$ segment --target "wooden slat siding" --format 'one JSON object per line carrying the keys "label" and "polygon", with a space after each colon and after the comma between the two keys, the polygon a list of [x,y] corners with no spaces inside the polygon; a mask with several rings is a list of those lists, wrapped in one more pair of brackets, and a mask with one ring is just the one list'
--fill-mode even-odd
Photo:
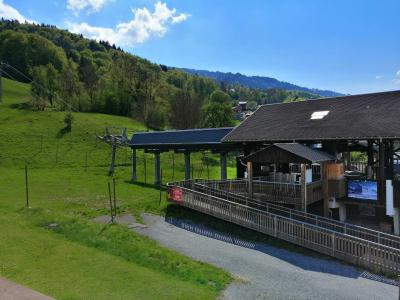
{"label": "wooden slat siding", "polygon": [[382,271],[394,274],[398,274],[400,270],[399,260],[400,256],[400,250],[345,234],[327,229],[311,224],[269,213],[216,197],[182,187],[183,193],[183,200],[182,205],[254,230],[278,237],[279,238],[308,248],[319,252],[374,271]]}
{"label": "wooden slat siding", "polygon": [[[257,195],[257,197],[263,200],[285,204],[301,206],[303,202],[301,194],[301,184],[280,182],[272,182],[261,180],[258,178],[253,180],[253,194]],[[248,193],[248,180],[228,180],[224,181],[211,181],[206,184],[211,187],[232,192],[241,193]],[[317,181],[307,184],[307,204],[311,204],[322,199],[323,198],[322,187],[322,181]]]}
{"label": "wooden slat siding", "polygon": [[[400,237],[367,228],[338,221],[311,214],[304,213],[304,212],[283,207],[283,206],[261,201],[232,193],[224,194],[223,198],[235,202],[253,207],[261,210],[268,211],[289,217],[293,217],[294,219],[319,226],[328,229],[336,231],[364,239],[391,247],[400,249]],[[204,188],[199,190],[204,192],[208,187],[202,184],[205,182],[199,181],[196,185],[196,187],[202,186]],[[220,197],[217,190],[212,191],[213,195]],[[210,189],[205,193],[211,193]]]}

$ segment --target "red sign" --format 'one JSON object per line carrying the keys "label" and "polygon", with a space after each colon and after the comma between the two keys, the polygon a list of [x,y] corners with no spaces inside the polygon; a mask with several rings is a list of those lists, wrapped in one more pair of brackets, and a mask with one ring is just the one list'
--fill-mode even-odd
{"label": "red sign", "polygon": [[182,189],[178,187],[172,187],[169,192],[169,201],[174,202],[181,203],[182,201]]}

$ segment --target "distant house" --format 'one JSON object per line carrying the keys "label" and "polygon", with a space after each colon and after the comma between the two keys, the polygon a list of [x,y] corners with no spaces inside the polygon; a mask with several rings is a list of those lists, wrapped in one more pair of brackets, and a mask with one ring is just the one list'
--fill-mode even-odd
{"label": "distant house", "polygon": [[235,114],[235,119],[238,120],[243,120],[248,116],[247,105],[247,101],[239,101],[239,103],[235,106],[232,108]]}

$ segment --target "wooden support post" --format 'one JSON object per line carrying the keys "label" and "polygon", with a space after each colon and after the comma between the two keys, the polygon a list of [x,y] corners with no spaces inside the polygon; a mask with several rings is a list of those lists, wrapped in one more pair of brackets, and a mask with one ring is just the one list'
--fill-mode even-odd
{"label": "wooden support post", "polygon": [[252,198],[253,196],[253,163],[249,161],[248,163],[247,161],[247,167],[248,185],[248,189],[249,197]]}
{"label": "wooden support post", "polygon": [[368,164],[367,168],[366,173],[368,179],[373,179],[374,173],[374,160],[373,145],[373,141],[369,140],[368,141],[368,145],[367,154]]}
{"label": "wooden support post", "polygon": [[220,155],[220,162],[221,174],[221,178],[222,180],[226,180],[227,178],[227,156],[226,152],[221,152]]}
{"label": "wooden support post", "polygon": [[346,168],[347,170],[351,170],[351,152],[349,151],[348,150],[345,154],[346,160]]}
{"label": "wooden support post", "polygon": [[190,178],[190,152],[186,151],[185,151],[184,155],[185,165],[185,180],[189,180]]}
{"label": "wooden support post", "polygon": [[132,171],[131,180],[132,182],[136,182],[137,180],[137,162],[136,149],[132,149]]}
{"label": "wooden support post", "polygon": [[301,207],[304,212],[307,212],[307,194],[306,175],[306,166],[305,164],[301,164],[301,175],[300,179],[301,189]]}
{"label": "wooden support post", "polygon": [[385,145],[383,140],[381,140],[379,146],[379,170],[378,175],[379,173],[378,180],[378,193],[379,197],[378,202],[382,203],[381,204],[385,203]]}
{"label": "wooden support post", "polygon": [[160,152],[156,152],[154,153],[155,161],[155,179],[154,184],[156,185],[160,184]]}
{"label": "wooden support post", "polygon": [[328,172],[327,163],[325,162],[321,164],[322,187],[323,189],[323,211],[324,217],[329,217],[329,187]]}

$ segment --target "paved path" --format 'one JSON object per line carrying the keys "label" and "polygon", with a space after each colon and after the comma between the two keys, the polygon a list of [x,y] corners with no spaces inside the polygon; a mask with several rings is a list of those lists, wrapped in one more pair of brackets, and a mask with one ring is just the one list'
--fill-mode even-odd
{"label": "paved path", "polygon": [[265,244],[242,240],[228,234],[215,231],[203,226],[187,221],[170,218],[165,219],[158,216],[144,214],[143,218],[148,227],[141,228],[137,227],[132,229],[157,241],[163,245],[176,250],[188,256],[223,268],[236,276],[238,280],[230,285],[223,294],[223,299],[363,299],[398,299],[398,288],[395,281],[390,281],[330,259],[316,258],[274,247]]}
{"label": "paved path", "polygon": [[0,278],[0,299],[3,300],[51,300],[54,298],[51,298],[21,285],[14,283],[2,278]]}

